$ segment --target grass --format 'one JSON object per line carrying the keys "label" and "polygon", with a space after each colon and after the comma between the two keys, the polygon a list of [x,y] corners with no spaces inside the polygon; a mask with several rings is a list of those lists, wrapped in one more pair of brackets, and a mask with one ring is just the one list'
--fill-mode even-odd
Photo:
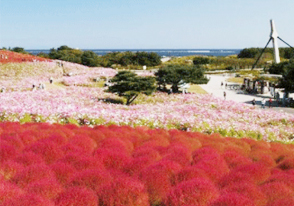
{"label": "grass", "polygon": [[191,84],[189,90],[188,88],[188,92],[200,94],[207,94],[207,93],[204,89],[203,90],[201,86],[193,84]]}
{"label": "grass", "polygon": [[240,77],[231,77],[225,80],[228,82],[237,83],[243,84],[244,80],[244,78]]}

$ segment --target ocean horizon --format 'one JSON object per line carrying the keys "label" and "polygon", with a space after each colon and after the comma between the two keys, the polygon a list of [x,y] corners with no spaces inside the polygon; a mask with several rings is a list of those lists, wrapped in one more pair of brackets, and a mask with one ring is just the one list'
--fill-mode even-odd
{"label": "ocean horizon", "polygon": [[[154,52],[158,54],[159,56],[164,57],[169,57],[176,56],[174,57],[187,56],[195,55],[216,56],[226,56],[239,54],[239,52],[243,49],[80,49],[83,51],[92,51],[96,53],[98,55],[102,55],[102,56],[108,53],[117,52],[124,52],[128,51],[135,52],[147,52],[149,53]],[[46,53],[46,54],[50,53],[50,50],[44,49],[33,49],[29,50],[25,50],[34,55],[36,55],[41,52]]]}

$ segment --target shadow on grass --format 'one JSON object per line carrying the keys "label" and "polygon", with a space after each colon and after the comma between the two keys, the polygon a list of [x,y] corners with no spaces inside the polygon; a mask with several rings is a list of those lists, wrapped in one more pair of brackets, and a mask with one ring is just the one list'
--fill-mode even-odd
{"label": "shadow on grass", "polygon": [[101,101],[105,103],[118,104],[124,104],[123,100],[119,99],[107,98],[99,98],[98,101]]}

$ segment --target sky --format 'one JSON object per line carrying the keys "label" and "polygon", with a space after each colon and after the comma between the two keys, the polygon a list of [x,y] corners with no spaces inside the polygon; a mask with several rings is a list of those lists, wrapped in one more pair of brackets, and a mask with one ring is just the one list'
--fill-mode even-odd
{"label": "sky", "polygon": [[[72,48],[89,49],[240,49],[254,47],[264,47],[270,36],[270,19],[274,19],[278,35],[289,44],[294,46],[294,0],[0,0],[0,47],[22,47],[26,49],[46,49],[57,48],[64,44]],[[279,46],[286,47],[280,40]]]}

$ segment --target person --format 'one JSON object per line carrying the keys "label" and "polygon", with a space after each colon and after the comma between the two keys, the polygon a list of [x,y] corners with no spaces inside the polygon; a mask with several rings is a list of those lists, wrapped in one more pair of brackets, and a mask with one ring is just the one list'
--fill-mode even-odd
{"label": "person", "polygon": [[252,105],[255,106],[256,102],[254,98],[252,101]]}
{"label": "person", "polygon": [[51,76],[49,80],[50,84],[54,83],[53,82],[53,78]]}
{"label": "person", "polygon": [[34,83],[32,86],[32,91],[35,91],[36,89],[36,87]]}
{"label": "person", "polygon": [[264,110],[265,108],[265,102],[266,102],[264,98],[263,98],[261,102],[261,105]]}
{"label": "person", "polygon": [[221,82],[221,89],[223,86],[223,82]]}
{"label": "person", "polygon": [[226,92],[224,92],[224,98],[226,101]]}
{"label": "person", "polygon": [[270,97],[269,102],[269,108],[273,107],[272,106],[272,99]]}
{"label": "person", "polygon": [[225,85],[225,88],[227,88],[227,82]]}

